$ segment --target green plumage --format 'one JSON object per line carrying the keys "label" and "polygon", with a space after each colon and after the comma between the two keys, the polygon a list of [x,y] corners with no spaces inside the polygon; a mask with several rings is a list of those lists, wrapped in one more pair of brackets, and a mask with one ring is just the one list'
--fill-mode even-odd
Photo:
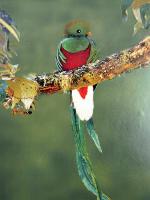
{"label": "green plumage", "polygon": [[87,59],[87,64],[93,62],[95,62],[99,57],[99,52],[96,47],[94,41],[90,38],[86,37],[76,38],[68,37],[70,38],[64,38],[60,43],[57,48],[56,56],[55,60],[57,69],[61,71],[62,71],[62,62],[66,63],[65,62],[65,57],[61,51],[61,47],[62,47],[67,51],[73,53],[84,50],[89,46],[90,43],[91,47],[90,56],[88,60]]}
{"label": "green plumage", "polygon": [[71,111],[72,124],[73,128],[74,137],[76,148],[76,159],[78,171],[80,177],[82,181],[88,190],[97,196],[97,200],[110,200],[109,196],[108,198],[104,193],[103,194],[97,182],[92,167],[91,162],[90,162],[86,147],[84,135],[82,131],[81,123],[80,120],[77,115],[75,109],[71,107],[70,109]]}
{"label": "green plumage", "polygon": [[101,152],[102,154],[102,149],[100,143],[97,133],[95,132],[93,119],[91,118],[92,119],[88,120],[86,124],[88,133],[90,137],[91,137],[94,142],[96,146],[100,153]]}
{"label": "green plumage", "polygon": [[[87,49],[90,43],[91,47],[90,56],[88,60],[87,59],[87,64],[91,62],[95,62],[99,57],[99,52],[96,47],[95,43],[88,34],[90,33],[89,30],[89,25],[85,22],[79,21],[75,21],[66,25],[65,30],[65,36],[59,44],[57,48],[56,56],[55,60],[57,69],[61,71],[62,69],[62,62],[65,63],[65,57],[61,51],[61,47],[62,47],[67,51],[71,53],[73,53]],[[77,32],[80,30],[80,33]]]}
{"label": "green plumage", "polygon": [[69,52],[73,53],[84,50],[87,48],[90,42],[89,42],[88,38],[84,37],[78,38],[73,38],[69,37],[71,38],[65,38],[64,41],[63,39],[61,43],[63,48]]}

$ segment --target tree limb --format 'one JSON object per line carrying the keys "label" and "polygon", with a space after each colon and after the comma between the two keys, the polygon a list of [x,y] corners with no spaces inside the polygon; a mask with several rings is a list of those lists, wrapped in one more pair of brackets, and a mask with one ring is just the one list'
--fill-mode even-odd
{"label": "tree limb", "polygon": [[65,71],[61,72],[57,71],[53,73],[38,75],[35,79],[38,83],[40,86],[40,93],[47,93],[51,94],[55,93],[59,91],[66,91],[78,88],[85,86],[99,84],[103,81],[112,79],[116,77],[125,72],[128,72],[134,69],[147,66],[150,62],[150,36],[149,36],[145,38],[145,39],[135,46],[131,48],[112,55],[100,61],[98,59],[97,62],[93,63],[78,69],[67,72]]}

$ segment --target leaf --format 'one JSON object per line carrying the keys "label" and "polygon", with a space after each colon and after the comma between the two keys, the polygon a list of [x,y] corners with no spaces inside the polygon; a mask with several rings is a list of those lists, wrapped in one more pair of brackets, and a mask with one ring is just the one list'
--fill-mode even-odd
{"label": "leaf", "polygon": [[128,13],[127,10],[131,5],[133,1],[134,0],[122,0],[121,7],[122,12],[122,16],[125,21],[127,21],[128,17]]}
{"label": "leaf", "polygon": [[0,81],[0,102],[4,102],[4,101],[6,97],[6,91],[5,91],[8,86],[6,82],[7,81],[1,80]]}
{"label": "leaf", "polygon": [[13,65],[9,63],[7,64],[0,64],[0,79],[4,80],[12,78],[14,78],[16,73],[18,70],[18,65]]}
{"label": "leaf", "polygon": [[16,53],[13,48],[14,48],[15,45],[12,44],[12,40],[10,40],[10,34],[18,41],[19,41],[20,35],[19,31],[17,29],[14,21],[4,10],[0,10],[0,63],[2,64],[9,63],[10,59],[14,55],[16,55]]}
{"label": "leaf", "polygon": [[10,15],[7,14],[6,11],[2,10],[0,10],[0,26],[3,32],[7,34],[8,35],[9,33],[13,35],[16,40],[19,41],[20,35],[19,31],[17,30],[15,22],[10,16]]}
{"label": "leaf", "polygon": [[122,0],[121,8],[122,12],[122,16],[124,20],[127,20],[128,18],[128,14],[127,10],[130,6],[131,7],[133,14],[137,22],[134,26],[134,34],[136,34],[141,28],[148,29],[150,26],[150,0]]}
{"label": "leaf", "polygon": [[7,42],[6,38],[3,33],[0,32],[0,63],[4,63],[5,59],[6,60],[8,61],[10,56],[10,54],[8,54],[7,47]]}
{"label": "leaf", "polygon": [[146,4],[142,6],[140,10],[141,14],[142,23],[143,23],[145,29],[148,29],[150,26],[150,3],[148,4]]}
{"label": "leaf", "polygon": [[11,98],[11,104],[12,104],[11,108],[14,109],[17,105],[18,104],[22,102],[25,109],[28,110],[29,110],[34,100],[38,93],[38,84],[35,82],[21,77],[17,77],[11,80],[7,80],[6,82],[7,82],[9,87],[7,91],[8,96]]}

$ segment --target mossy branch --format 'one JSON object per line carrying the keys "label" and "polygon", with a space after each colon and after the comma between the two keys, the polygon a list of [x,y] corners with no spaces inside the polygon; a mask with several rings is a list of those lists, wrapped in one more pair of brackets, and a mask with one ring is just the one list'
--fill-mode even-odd
{"label": "mossy branch", "polygon": [[131,71],[131,70],[139,68],[148,66],[150,63],[150,36],[149,36],[145,38],[145,39],[135,46],[131,48],[112,55],[102,60],[97,60],[97,62],[88,65],[78,69],[67,72],[65,71],[61,72],[57,71],[53,73],[38,75],[35,79],[38,83],[40,86],[40,93],[47,93],[52,94],[61,91],[66,91],[81,87],[90,85],[99,84],[103,81],[112,79],[122,74],[123,73]]}

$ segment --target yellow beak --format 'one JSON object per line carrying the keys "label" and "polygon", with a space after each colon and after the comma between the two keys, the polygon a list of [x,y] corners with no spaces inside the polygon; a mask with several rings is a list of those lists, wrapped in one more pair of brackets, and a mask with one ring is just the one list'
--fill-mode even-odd
{"label": "yellow beak", "polygon": [[2,19],[0,17],[0,24],[6,28],[16,39],[19,43],[20,37],[20,35],[17,29],[12,25],[10,25]]}

